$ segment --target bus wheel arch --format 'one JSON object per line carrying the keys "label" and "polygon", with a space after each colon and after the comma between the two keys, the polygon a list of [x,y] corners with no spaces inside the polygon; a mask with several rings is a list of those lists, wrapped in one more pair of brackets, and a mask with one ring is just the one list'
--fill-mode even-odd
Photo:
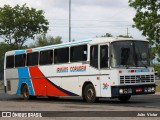
{"label": "bus wheel arch", "polygon": [[37,97],[35,96],[31,96],[29,90],[28,85],[26,83],[22,83],[21,88],[21,93],[23,96],[24,101],[25,100],[34,99]]}
{"label": "bus wheel arch", "polygon": [[22,83],[20,90],[20,94],[23,94],[23,90],[22,92],[24,86],[27,85],[26,83]]}
{"label": "bus wheel arch", "polygon": [[83,100],[89,103],[93,103],[98,101],[98,99],[100,98],[96,97],[96,91],[94,86],[92,82],[88,81],[84,83],[82,89],[82,94]]}

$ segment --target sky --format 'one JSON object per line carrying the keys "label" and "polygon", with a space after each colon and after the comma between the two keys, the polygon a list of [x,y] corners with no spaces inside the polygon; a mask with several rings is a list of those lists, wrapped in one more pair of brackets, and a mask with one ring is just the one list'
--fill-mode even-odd
{"label": "sky", "polygon": [[[132,19],[135,15],[135,10],[128,5],[128,0],[71,0],[71,40],[75,40],[75,41],[84,39],[95,38],[96,36],[100,36],[105,34],[106,33],[110,33],[114,36],[122,35],[126,35],[127,33],[127,27],[128,29],[129,35],[130,35],[137,39],[144,39],[146,38],[141,35],[141,32],[137,29],[131,27],[134,23]],[[26,3],[28,5],[27,6],[35,8],[39,10],[42,10],[46,13],[44,14],[49,23],[49,29],[47,35],[48,35],[56,37],[57,36],[61,36],[63,42],[68,42],[69,40],[69,0],[0,0],[0,7],[2,7],[6,4],[13,6],[17,4],[22,5]],[[32,40],[28,40],[27,44],[34,42]]]}

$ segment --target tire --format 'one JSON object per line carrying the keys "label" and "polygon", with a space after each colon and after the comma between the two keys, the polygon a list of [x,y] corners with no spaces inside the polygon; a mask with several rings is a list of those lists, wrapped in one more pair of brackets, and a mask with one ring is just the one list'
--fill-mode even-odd
{"label": "tire", "polygon": [[96,97],[96,94],[94,86],[91,84],[87,84],[84,90],[83,99],[84,100],[89,103],[93,103],[98,101],[98,99],[100,98]]}
{"label": "tire", "polygon": [[120,96],[118,97],[119,101],[124,102],[122,103],[128,102],[131,97],[132,96]]}
{"label": "tire", "polygon": [[26,85],[24,85],[22,89],[22,93],[24,101],[25,100],[29,100],[31,98],[29,94],[28,86]]}

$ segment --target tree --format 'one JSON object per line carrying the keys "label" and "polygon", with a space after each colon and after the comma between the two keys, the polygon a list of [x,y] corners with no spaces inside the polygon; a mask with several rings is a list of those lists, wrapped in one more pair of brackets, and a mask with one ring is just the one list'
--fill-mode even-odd
{"label": "tree", "polygon": [[113,37],[113,35],[109,33],[105,33],[107,34],[100,36],[103,37]]}
{"label": "tree", "polygon": [[7,44],[3,42],[0,42],[0,80],[3,79],[4,67],[4,60],[5,52],[12,50],[16,48],[16,46]]}
{"label": "tree", "polygon": [[27,7],[25,3],[24,5],[21,6],[17,5],[14,7],[12,7],[8,5],[4,5],[4,7],[0,7],[0,37],[3,38],[6,43],[11,45],[11,44],[17,47],[16,49],[21,49],[28,38],[34,39],[35,35],[42,33],[46,33],[48,29],[48,24],[49,24],[48,20],[46,20],[44,16],[44,12],[41,10],[35,10],[37,9]]}
{"label": "tree", "polygon": [[129,38],[134,38],[132,36],[124,35],[120,35],[116,37],[118,37]]}
{"label": "tree", "polygon": [[135,9],[136,10],[136,14],[134,18],[133,19],[133,20],[135,24],[136,25],[132,25],[137,28],[141,31],[142,31],[142,35],[146,36],[150,41],[151,39],[153,43],[156,42],[156,43],[160,43],[160,10],[159,12],[160,8],[160,1],[158,0],[129,0],[129,5]]}
{"label": "tree", "polygon": [[[153,47],[151,51],[152,55],[153,53],[152,60],[157,54],[160,58],[160,1],[158,0],[129,0],[129,5],[135,9],[136,10],[136,14],[133,20],[135,24],[135,25],[132,26],[135,27],[142,31],[142,35],[146,36],[147,38],[150,42],[150,46]],[[158,61],[160,62],[159,58]]]}
{"label": "tree", "polygon": [[96,36],[97,37],[113,37],[113,35],[109,33],[104,34],[106,35]]}
{"label": "tree", "polygon": [[62,37],[58,36],[57,37],[47,36],[44,34],[40,35],[39,35],[36,40],[35,43],[34,43],[28,46],[31,48],[44,46],[58,44],[62,43],[62,39],[61,41]]}

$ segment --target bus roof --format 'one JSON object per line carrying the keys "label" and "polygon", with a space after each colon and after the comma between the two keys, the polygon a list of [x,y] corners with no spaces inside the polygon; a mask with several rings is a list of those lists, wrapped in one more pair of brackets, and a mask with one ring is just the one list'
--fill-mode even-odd
{"label": "bus roof", "polygon": [[103,37],[99,38],[95,38],[87,39],[79,41],[70,42],[64,43],[53,45],[46,46],[34,48],[23,50],[14,50],[6,52],[6,55],[10,55],[21,54],[29,52],[33,51],[31,52],[43,50],[54,49],[62,47],[77,46],[75,45],[88,44],[86,43],[93,45],[91,44],[96,44],[103,43],[101,44],[108,42],[110,43],[116,41],[123,41],[127,40],[142,41],[146,41],[146,42],[149,40],[140,40],[131,38],[115,37]]}

